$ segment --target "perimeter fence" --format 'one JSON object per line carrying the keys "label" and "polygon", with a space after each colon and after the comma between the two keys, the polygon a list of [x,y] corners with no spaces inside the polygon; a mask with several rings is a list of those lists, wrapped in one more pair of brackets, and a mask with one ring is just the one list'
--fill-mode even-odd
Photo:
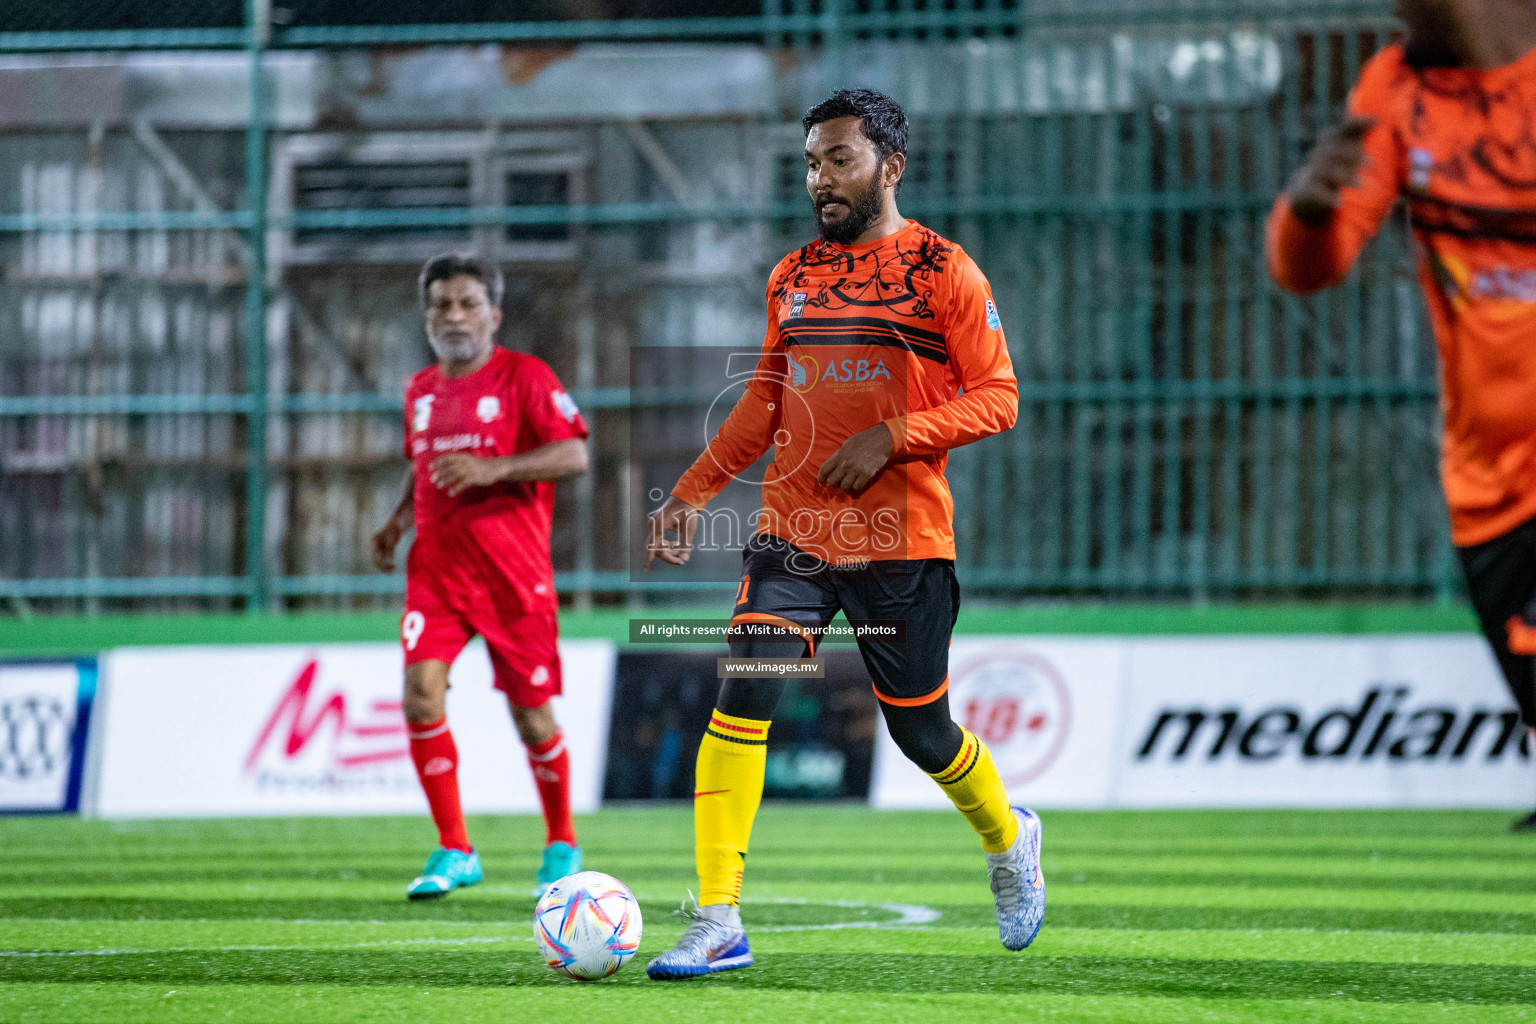
{"label": "perimeter fence", "polygon": [[1449,599],[1458,584],[1437,480],[1434,352],[1397,221],[1341,290],[1309,301],[1279,294],[1262,263],[1263,214],[1392,23],[1386,3],[1123,0],[735,0],[734,4],[556,0],[431,7],[352,0],[68,3],[20,0],[0,17],[0,596],[25,609],[360,607],[397,602],[401,579],[369,571],[366,540],[399,494],[403,381],[428,360],[412,285],[419,260],[446,247],[472,248],[503,261],[509,276],[507,344],[545,357],[571,388],[594,428],[594,473],[560,489],[555,544],[561,587],[583,603],[625,593],[632,602],[692,583],[631,585],[624,540],[649,503],[628,439],[628,410],[648,403],[700,408],[718,389],[632,389],[629,354],[635,346],[733,346],[750,352],[761,339],[763,280],[775,260],[810,237],[798,115],[839,85],[879,87],[907,105],[914,129],[901,209],[965,246],[991,278],[1022,386],[1018,428],[952,455],[962,581],[974,590],[1005,595],[1220,599],[1333,595]]}

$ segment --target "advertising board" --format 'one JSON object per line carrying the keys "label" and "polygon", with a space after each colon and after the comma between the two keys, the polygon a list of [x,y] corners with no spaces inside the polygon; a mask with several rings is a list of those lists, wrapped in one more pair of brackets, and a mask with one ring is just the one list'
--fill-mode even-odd
{"label": "advertising board", "polygon": [[[1536,791],[1527,736],[1484,642],[1472,635],[1382,636],[957,639],[951,651],[951,707],[955,717],[988,743],[1013,800],[1048,807],[1527,807]],[[882,731],[876,751],[871,799],[877,807],[948,807],[948,803],[930,779],[908,763]]]}
{"label": "advertising board", "polygon": [[[1122,642],[1093,639],[1029,639],[956,637],[950,649],[950,713],[987,744],[1013,799],[1047,806],[1099,806],[1104,802],[1113,769],[1116,736],[1113,727],[1126,654]],[[903,756],[884,728],[879,729],[870,802],[881,808],[949,807],[949,803],[932,779]]]}
{"label": "advertising board", "polygon": [[[384,643],[119,648],[104,656],[95,786],[84,812],[105,817],[325,814],[397,814],[427,812],[409,754],[401,703],[402,669],[399,645]],[[448,714],[459,752],[459,778],[464,808],[470,812],[533,812],[540,806],[525,757],[501,694],[492,687],[490,666],[482,643],[476,641],[460,656],[451,673]],[[608,641],[562,641],[564,695],[553,702],[571,754],[572,802],[577,813],[594,810],[600,800],[615,649]]]}
{"label": "advertising board", "polygon": [[1122,708],[1123,740],[1117,758],[1121,769],[1108,799],[1118,806],[1507,807],[1529,805],[1536,789],[1523,726],[1485,644],[1477,636],[1361,638],[1223,638],[1142,640],[1131,644]]}
{"label": "advertising board", "polygon": [[84,769],[86,741],[96,687],[97,666],[94,659],[0,663],[0,812],[67,812],[77,810]]}

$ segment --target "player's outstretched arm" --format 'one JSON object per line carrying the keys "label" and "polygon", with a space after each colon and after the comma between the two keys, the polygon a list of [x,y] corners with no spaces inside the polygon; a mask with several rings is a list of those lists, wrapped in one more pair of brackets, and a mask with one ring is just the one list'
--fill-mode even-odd
{"label": "player's outstretched arm", "polygon": [[470,488],[490,486],[501,482],[534,482],[553,481],[584,472],[588,469],[587,445],[583,438],[571,438],[551,442],[513,456],[485,458],[462,452],[448,454],[435,459],[429,467],[433,485],[445,491],[452,497]]}
{"label": "player's outstretched arm", "polygon": [[1387,133],[1376,130],[1376,117],[1355,115],[1324,130],[1304,163],[1294,174],[1285,192],[1277,198],[1266,229],[1266,253],[1271,276],[1282,288],[1300,294],[1309,294],[1335,285],[1345,277],[1366,242],[1375,234],[1397,196],[1397,186],[1390,173],[1391,154],[1379,151],[1391,148]]}
{"label": "player's outstretched arm", "polygon": [[765,335],[756,367],[745,383],[743,393],[700,455],[672,488],[671,494],[683,504],[700,511],[740,473],[755,463],[773,446],[773,439],[780,422],[786,359],[772,297],[767,295],[768,313]]}
{"label": "player's outstretched arm", "polygon": [[1407,158],[1404,143],[1394,125],[1401,58],[1399,48],[1391,46],[1368,61],[1349,99],[1347,119],[1324,130],[1306,159],[1274,203],[1266,227],[1265,249],[1270,275],[1279,286],[1294,293],[1309,294],[1339,283],[1390,211],[1404,187]]}
{"label": "player's outstretched arm", "polygon": [[[755,375],[747,384],[744,392],[703,452],[677,482],[666,502],[649,517],[645,569],[649,573],[656,558],[669,565],[683,565],[688,561],[700,511],[741,471],[756,462],[772,445],[772,437],[779,418],[775,410],[781,397],[781,379],[765,369],[769,361],[766,354]],[[764,349],[771,353],[774,337],[771,332]]]}
{"label": "player's outstretched arm", "polygon": [[680,566],[688,561],[700,510],[722,490],[736,474],[757,461],[771,446],[777,417],[774,411],[779,392],[776,381],[765,376],[748,381],[745,391],[703,452],[680,478],[665,503],[648,518],[645,572],[649,572],[658,557],[663,563]]}
{"label": "player's outstretched arm", "polygon": [[374,566],[381,572],[393,572],[395,567],[395,551],[401,539],[414,525],[414,499],[415,477],[414,467],[409,467],[406,472],[401,496],[396,507],[383,527],[371,537],[371,555]]}
{"label": "player's outstretched arm", "polygon": [[1360,186],[1359,173],[1368,161],[1363,139],[1376,122],[1376,117],[1350,116],[1340,123],[1331,126],[1322,132],[1304,164],[1294,174],[1286,191],[1292,215],[1306,227],[1315,228],[1324,226],[1337,212],[1344,188]]}
{"label": "player's outstretched arm", "polygon": [[669,565],[683,565],[689,560],[693,540],[699,518],[699,510],[676,496],[671,496],[649,517],[647,528],[647,547],[644,569],[649,573],[656,558]]}

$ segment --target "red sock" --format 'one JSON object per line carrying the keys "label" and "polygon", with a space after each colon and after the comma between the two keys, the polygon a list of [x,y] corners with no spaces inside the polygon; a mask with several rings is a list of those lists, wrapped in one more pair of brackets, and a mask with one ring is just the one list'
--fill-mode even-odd
{"label": "red sock", "polygon": [[445,718],[433,723],[408,723],[408,735],[412,757],[443,847],[467,852],[471,851],[463,818],[457,781],[457,749]]}
{"label": "red sock", "polygon": [[546,824],[546,845],[556,842],[565,842],[575,847],[577,843],[570,807],[569,782],[569,756],[563,741],[563,734],[558,732],[545,743],[526,747],[533,776],[540,795]]}

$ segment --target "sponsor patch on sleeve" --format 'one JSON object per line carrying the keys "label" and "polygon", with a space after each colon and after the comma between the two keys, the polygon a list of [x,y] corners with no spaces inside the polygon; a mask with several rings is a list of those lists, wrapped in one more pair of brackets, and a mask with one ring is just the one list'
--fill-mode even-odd
{"label": "sponsor patch on sleeve", "polygon": [[567,422],[572,422],[579,414],[579,410],[575,402],[565,391],[557,389],[551,392],[551,398],[555,407]]}
{"label": "sponsor patch on sleeve", "polygon": [[435,401],[435,395],[428,394],[417,398],[414,403],[414,412],[412,426],[413,431],[418,432],[425,431],[429,425],[432,411],[432,407]]}
{"label": "sponsor patch on sleeve", "polygon": [[999,330],[1001,326],[1001,322],[993,299],[988,299],[986,303],[986,322],[989,328],[995,330]]}

